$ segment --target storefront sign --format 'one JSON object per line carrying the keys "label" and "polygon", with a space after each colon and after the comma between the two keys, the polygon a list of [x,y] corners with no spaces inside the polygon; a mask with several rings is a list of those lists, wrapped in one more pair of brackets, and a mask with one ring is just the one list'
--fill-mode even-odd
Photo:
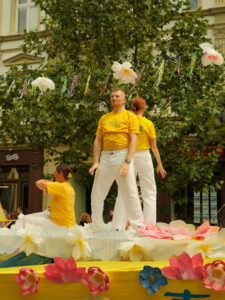
{"label": "storefront sign", "polygon": [[19,159],[19,155],[17,154],[13,154],[11,155],[6,155],[6,161],[9,161],[7,162],[14,160],[15,160],[15,161]]}

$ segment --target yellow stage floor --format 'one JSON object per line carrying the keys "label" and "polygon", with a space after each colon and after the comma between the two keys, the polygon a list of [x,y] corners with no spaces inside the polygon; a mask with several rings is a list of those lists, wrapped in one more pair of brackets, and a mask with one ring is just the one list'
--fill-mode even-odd
{"label": "yellow stage floor", "polygon": [[[168,280],[168,285],[161,286],[160,291],[151,296],[138,280],[140,269],[141,271],[144,265],[161,268],[169,265],[168,261],[163,262],[145,261],[136,262],[118,261],[86,261],[84,262],[77,262],[77,267],[84,267],[88,268],[92,266],[97,266],[107,273],[110,279],[110,289],[92,298],[87,298],[91,296],[88,286],[84,286],[81,282],[74,283],[56,284],[46,279],[43,274],[44,270],[44,265],[28,266],[40,273],[41,280],[38,293],[26,296],[23,295],[21,291],[21,287],[14,282],[14,277],[19,271],[21,267],[5,268],[0,269],[0,290],[2,299],[11,300],[33,299],[34,300],[70,300],[99,299],[122,300],[135,300],[148,299],[157,300],[166,299],[170,300],[175,299],[185,299],[185,300],[198,298],[205,299],[210,298],[208,299],[225,300],[225,292],[218,292],[205,288],[202,281],[180,281]],[[194,298],[182,296],[185,290],[187,290],[193,295],[198,296]],[[167,296],[166,293],[178,293],[180,296]],[[205,260],[205,263],[211,262],[215,260],[215,258]],[[206,297],[198,297],[200,295],[204,296]]]}

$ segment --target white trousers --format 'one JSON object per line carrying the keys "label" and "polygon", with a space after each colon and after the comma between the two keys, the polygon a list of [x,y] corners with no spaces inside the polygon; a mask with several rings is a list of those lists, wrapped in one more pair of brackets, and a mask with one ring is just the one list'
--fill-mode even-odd
{"label": "white trousers", "polygon": [[[143,200],[143,208],[144,218],[147,223],[152,222],[150,223],[156,224],[156,186],[155,181],[154,170],[151,155],[149,150],[137,150],[134,155],[133,162],[134,160],[134,164],[135,178],[138,174],[140,185],[142,198]],[[129,219],[124,203],[123,196],[118,186],[118,194],[115,205],[112,223],[113,228],[122,229],[126,227],[127,220]]]}
{"label": "white trousers", "polygon": [[116,180],[118,186],[122,196],[125,209],[130,222],[132,226],[137,227],[143,227],[143,215],[139,199],[138,194],[134,172],[133,161],[130,165],[128,173],[125,177],[120,177],[120,165],[125,161],[127,153],[127,149],[121,149],[123,150],[106,151],[102,151],[100,161],[100,171],[95,174],[94,182],[91,195],[92,223],[94,229],[97,230],[101,228],[104,224],[103,217],[103,213],[104,201],[107,195],[114,180]]}
{"label": "white trousers", "polygon": [[20,220],[23,225],[24,229],[27,223],[39,226],[46,226],[54,224],[51,220],[50,217],[50,212],[47,210],[41,212],[25,215],[21,214],[18,219]]}

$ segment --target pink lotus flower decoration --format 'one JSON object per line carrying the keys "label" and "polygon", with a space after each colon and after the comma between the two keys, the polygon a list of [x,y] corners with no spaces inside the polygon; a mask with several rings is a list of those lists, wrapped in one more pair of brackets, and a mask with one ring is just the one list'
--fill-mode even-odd
{"label": "pink lotus flower decoration", "polygon": [[54,260],[54,264],[47,265],[45,268],[46,272],[44,272],[45,277],[49,280],[56,283],[62,283],[75,282],[80,281],[85,272],[85,267],[77,268],[76,262],[73,257],[71,257],[67,260],[61,257],[55,257]]}
{"label": "pink lotus flower decoration", "polygon": [[155,238],[164,239],[169,239],[178,240],[191,239],[191,234],[188,230],[187,228],[181,226],[177,227],[161,227],[161,228],[156,224],[154,225],[150,223],[148,225],[147,223],[146,229],[140,229],[139,232],[144,236]]}
{"label": "pink lotus flower decoration", "polygon": [[203,266],[204,283],[205,287],[209,289],[213,289],[217,291],[225,291],[225,264],[224,262],[220,260],[216,260]]}
{"label": "pink lotus flower decoration", "polygon": [[88,273],[85,274],[82,278],[82,283],[87,286],[89,286],[90,291],[92,295],[96,295],[100,293],[100,292],[104,290],[108,290],[110,285],[109,278],[107,274],[99,268],[97,267],[91,267],[88,269]]}
{"label": "pink lotus flower decoration", "polygon": [[180,257],[172,257],[169,259],[170,265],[171,266],[162,268],[162,273],[167,277],[174,280],[198,280],[203,278],[203,258],[201,254],[199,253],[191,257],[185,252],[183,252]]}
{"label": "pink lotus flower decoration", "polygon": [[165,227],[160,227],[156,224],[154,225],[150,223],[146,225],[146,229],[139,229],[139,232],[144,236],[153,238],[164,239],[180,240],[193,239],[204,240],[210,229],[211,233],[212,234],[216,234],[218,230],[219,229],[212,226],[210,226],[209,222],[205,222],[194,232],[189,231],[186,227],[182,226],[174,227],[170,227],[163,226]]}
{"label": "pink lotus flower decoration", "polygon": [[195,238],[200,240],[204,240],[206,235],[210,228],[210,225],[208,221],[204,223],[200,226],[199,226],[193,235],[192,238]]}
{"label": "pink lotus flower decoration", "polygon": [[19,273],[15,276],[15,282],[21,286],[22,291],[23,295],[27,295],[36,293],[37,291],[38,293],[38,289],[40,281],[40,277],[38,273],[34,270],[30,268],[21,268]]}

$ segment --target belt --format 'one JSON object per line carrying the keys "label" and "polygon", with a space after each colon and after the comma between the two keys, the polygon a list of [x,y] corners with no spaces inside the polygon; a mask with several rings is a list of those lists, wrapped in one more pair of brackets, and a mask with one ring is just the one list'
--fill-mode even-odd
{"label": "belt", "polygon": [[102,151],[106,154],[113,155],[120,152],[124,152],[127,151],[127,148],[123,149],[115,150],[104,150]]}

